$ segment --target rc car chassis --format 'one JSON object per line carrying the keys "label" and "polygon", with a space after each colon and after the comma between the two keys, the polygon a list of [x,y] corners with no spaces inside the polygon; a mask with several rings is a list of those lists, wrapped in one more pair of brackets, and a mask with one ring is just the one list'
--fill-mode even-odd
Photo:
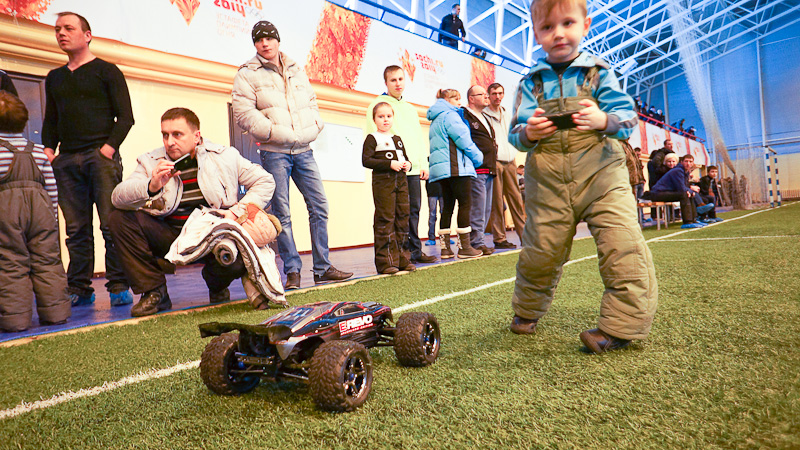
{"label": "rc car chassis", "polygon": [[390,326],[393,319],[390,307],[374,302],[320,302],[287,309],[257,325],[230,323],[206,323],[199,326],[202,337],[215,336],[207,345],[201,356],[200,369],[202,380],[211,391],[225,395],[237,395],[254,389],[262,379],[273,380],[286,379],[308,383],[311,396],[320,408],[332,411],[352,411],[364,403],[370,393],[374,369],[368,348],[393,345],[398,362],[405,366],[426,366],[435,362],[438,356],[441,342],[439,324],[433,314],[422,312],[405,313],[400,316],[395,326]]}

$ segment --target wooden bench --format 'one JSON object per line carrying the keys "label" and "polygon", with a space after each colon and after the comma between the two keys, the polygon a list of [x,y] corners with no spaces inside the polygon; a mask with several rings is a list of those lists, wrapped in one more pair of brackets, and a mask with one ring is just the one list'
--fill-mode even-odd
{"label": "wooden bench", "polygon": [[[668,209],[673,204],[666,202],[640,202],[636,204],[638,209],[642,210],[642,214],[637,214],[640,225],[643,227],[643,212],[644,208],[651,208],[651,218],[656,222],[657,230],[660,230],[660,227],[662,220],[666,230],[669,222]],[[653,210],[655,210],[655,217],[653,214]]]}

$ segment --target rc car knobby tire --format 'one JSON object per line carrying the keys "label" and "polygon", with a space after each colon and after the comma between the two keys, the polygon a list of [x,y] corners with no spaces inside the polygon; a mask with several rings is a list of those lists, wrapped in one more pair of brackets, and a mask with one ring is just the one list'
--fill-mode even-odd
{"label": "rc car knobby tire", "polygon": [[362,344],[353,341],[343,340],[337,340],[324,343],[316,349],[310,361],[310,367],[308,372],[310,393],[317,406],[321,409],[340,412],[353,411],[365,402],[370,392],[373,376],[372,360],[368,351]]}
{"label": "rc car knobby tire", "polygon": [[255,388],[259,383],[260,379],[259,375],[232,376],[230,370],[236,366],[237,362],[235,354],[238,348],[238,335],[233,333],[225,333],[212,339],[202,353],[200,364],[200,374],[205,385],[213,392],[224,395],[234,395],[247,392]]}
{"label": "rc car knobby tire", "polygon": [[394,334],[394,348],[396,356],[401,365],[417,367],[426,366],[435,362],[438,357],[440,346],[440,330],[438,322],[433,314],[422,312],[415,312],[402,314],[397,322]]}

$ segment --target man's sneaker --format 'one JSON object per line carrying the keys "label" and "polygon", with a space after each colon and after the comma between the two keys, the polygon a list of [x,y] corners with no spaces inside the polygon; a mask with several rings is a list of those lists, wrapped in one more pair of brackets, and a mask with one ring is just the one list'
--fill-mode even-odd
{"label": "man's sneaker", "polygon": [[433,263],[437,261],[437,258],[434,256],[430,256],[423,253],[421,253],[419,257],[412,257],[411,260],[414,263],[426,264]]}
{"label": "man's sneaker", "polygon": [[301,281],[301,276],[299,272],[292,272],[287,274],[287,279],[283,289],[287,290],[299,289]]}
{"label": "man's sneaker", "polygon": [[494,251],[494,249],[492,248],[490,248],[485,245],[482,245],[478,247],[475,247],[476,249],[481,251],[483,256],[491,255]]}
{"label": "man's sneaker", "polygon": [[353,272],[344,272],[339,270],[332,266],[330,266],[324,274],[320,275],[314,274],[314,278],[315,284],[323,284],[332,282],[336,282],[345,280],[353,276]]}
{"label": "man's sneaker", "polygon": [[499,242],[495,242],[494,245],[495,249],[515,249],[516,245],[507,241],[508,240],[506,240]]}
{"label": "man's sneaker", "polygon": [[95,292],[88,295],[83,296],[75,293],[70,293],[69,298],[73,307],[79,306],[90,305],[95,302]]}
{"label": "man's sneaker", "polygon": [[230,301],[230,292],[228,288],[226,288],[216,293],[209,291],[209,300],[211,304],[221,303]]}
{"label": "man's sneaker", "polygon": [[131,315],[134,317],[141,317],[155,314],[160,311],[171,309],[172,305],[167,290],[166,285],[147,292],[142,295],[138,303],[131,308]]}
{"label": "man's sneaker", "polygon": [[133,303],[133,296],[129,289],[124,291],[115,293],[110,293],[110,303],[112,307],[116,306],[120,306],[127,305]]}
{"label": "man's sneaker", "polygon": [[425,243],[426,246],[433,246],[437,244],[435,239],[428,239]]}
{"label": "man's sneaker", "polygon": [[598,329],[593,329],[582,332],[580,338],[584,345],[593,353],[601,353],[621,349],[629,345],[631,341],[629,340],[613,337]]}
{"label": "man's sneaker", "polygon": [[385,274],[390,275],[400,272],[400,269],[392,266],[385,269],[380,272],[381,274]]}
{"label": "man's sneaker", "polygon": [[708,212],[715,207],[714,203],[709,203],[704,205],[697,207],[697,213],[700,214],[704,214]]}
{"label": "man's sneaker", "polygon": [[715,221],[713,222],[721,222],[725,220],[717,217],[712,219]]}
{"label": "man's sneaker", "polygon": [[525,319],[515,315],[510,326],[511,331],[516,334],[521,334],[525,335],[530,334],[534,334],[539,319]]}
{"label": "man's sneaker", "polygon": [[704,225],[701,224],[696,222],[692,222],[692,223],[683,224],[681,227],[682,229],[686,229],[703,228]]}
{"label": "man's sneaker", "polygon": [[706,224],[712,224],[717,222],[712,218],[703,218],[705,219],[700,219],[699,222]]}

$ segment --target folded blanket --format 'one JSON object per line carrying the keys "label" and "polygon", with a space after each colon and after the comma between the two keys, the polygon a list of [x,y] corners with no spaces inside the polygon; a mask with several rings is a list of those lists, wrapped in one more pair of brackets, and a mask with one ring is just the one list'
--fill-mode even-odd
{"label": "folded blanket", "polygon": [[[192,212],[177,238],[173,243],[165,258],[176,264],[186,265],[201,259],[210,253],[214,254],[221,263],[231,257],[232,243],[242,258],[248,272],[247,277],[242,277],[242,283],[251,305],[257,309],[267,308],[270,302],[281,305],[287,306],[281,279],[275,260],[275,253],[267,244],[259,248],[253,239],[241,225],[234,221],[224,217],[221,211],[203,207]],[[221,251],[214,253],[219,244]]]}

